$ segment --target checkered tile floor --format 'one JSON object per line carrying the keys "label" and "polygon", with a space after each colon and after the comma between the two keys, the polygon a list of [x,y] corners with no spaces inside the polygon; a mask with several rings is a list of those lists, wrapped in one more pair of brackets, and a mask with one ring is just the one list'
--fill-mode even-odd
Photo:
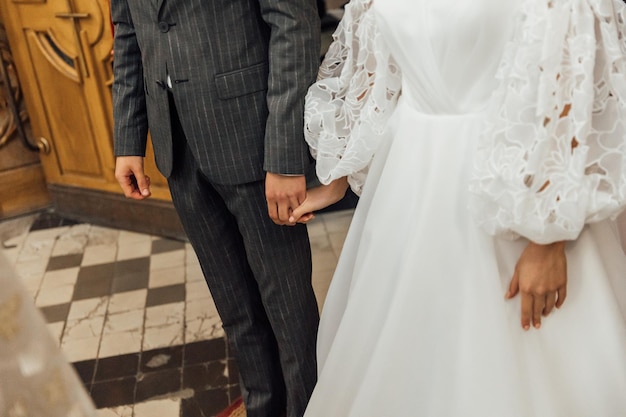
{"label": "checkered tile floor", "polygon": [[[229,354],[220,321],[191,245],[183,242],[85,224],[76,224],[44,214],[0,223],[0,237],[3,243],[2,252],[10,259],[47,321],[51,333],[58,341],[69,361],[73,363],[102,416],[147,417],[207,417],[215,415],[239,395],[236,364]],[[309,225],[314,263],[313,285],[321,305],[325,296],[352,214],[351,210],[321,214]]]}

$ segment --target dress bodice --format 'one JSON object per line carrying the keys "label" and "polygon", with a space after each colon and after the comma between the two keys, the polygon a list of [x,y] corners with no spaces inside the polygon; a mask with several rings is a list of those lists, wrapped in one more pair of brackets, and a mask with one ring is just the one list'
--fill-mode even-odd
{"label": "dress bodice", "polygon": [[[626,163],[624,139],[626,106],[626,4],[618,0],[355,0],[350,4],[320,70],[320,79],[309,91],[305,113],[307,140],[317,161],[317,173],[324,184],[347,175],[354,191],[359,192],[381,143],[387,143],[394,135],[396,104],[419,115],[414,138],[417,144],[424,139],[424,130],[419,124],[454,115],[450,123],[472,118],[479,127],[469,188],[472,198],[469,205],[478,222],[488,233],[525,237],[540,243],[575,239],[585,225],[615,215],[626,206]],[[460,127],[458,137],[469,141],[465,129]]]}
{"label": "dress bodice", "polygon": [[519,1],[487,0],[470,1],[466,0],[385,0],[373,2],[373,8],[379,28],[403,74],[403,94],[408,95],[418,108],[425,113],[447,114],[470,113],[482,110],[497,85],[495,75],[505,47],[512,34],[514,12],[519,6]]}

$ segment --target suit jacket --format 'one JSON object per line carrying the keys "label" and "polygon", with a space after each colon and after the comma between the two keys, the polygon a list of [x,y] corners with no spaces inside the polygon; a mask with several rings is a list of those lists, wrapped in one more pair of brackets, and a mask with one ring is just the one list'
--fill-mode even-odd
{"label": "suit jacket", "polygon": [[311,158],[303,136],[303,115],[304,97],[309,86],[315,79],[319,62],[319,22],[314,0],[111,0],[112,20],[115,26],[113,95],[114,101],[114,142],[116,155],[145,155],[147,133],[149,128],[159,169],[167,178],[172,170],[172,141],[167,82],[169,76],[173,96],[189,146],[208,179],[225,184],[241,183],[263,179],[266,171],[283,174],[305,174],[311,165]]}

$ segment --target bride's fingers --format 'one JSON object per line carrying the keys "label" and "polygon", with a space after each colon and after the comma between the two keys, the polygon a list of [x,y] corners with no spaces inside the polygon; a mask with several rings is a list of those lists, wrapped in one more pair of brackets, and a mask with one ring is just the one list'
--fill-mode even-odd
{"label": "bride's fingers", "polygon": [[555,306],[557,294],[556,292],[550,292],[546,294],[545,306],[543,311],[543,315],[546,316],[552,311]]}
{"label": "bride's fingers", "polygon": [[534,298],[533,303],[533,326],[537,329],[541,327],[541,322],[542,314],[544,310],[546,303],[545,295],[538,295],[533,297]]}
{"label": "bride's fingers", "polygon": [[296,223],[300,223],[305,224],[314,219],[315,217],[314,213],[307,213],[299,218]]}
{"label": "bride's fingers", "polygon": [[567,288],[568,287],[564,286],[560,288],[559,288],[557,294],[558,292],[558,299],[555,306],[557,307],[555,308],[560,308],[563,304],[566,298],[567,292]]}
{"label": "bride's fingers", "polygon": [[515,271],[509,285],[509,287],[505,295],[505,299],[509,299],[512,298],[518,293],[519,289],[519,274]]}
{"label": "bride's fingers", "polygon": [[531,294],[522,292],[521,297],[521,324],[524,330],[529,330],[530,328],[531,319],[533,314],[533,297]]}
{"label": "bride's fingers", "polygon": [[308,214],[312,214],[313,211],[310,206],[307,199],[305,199],[305,200],[301,205],[294,209],[293,210],[289,219],[289,222],[292,223],[299,222],[300,219],[304,216]]}

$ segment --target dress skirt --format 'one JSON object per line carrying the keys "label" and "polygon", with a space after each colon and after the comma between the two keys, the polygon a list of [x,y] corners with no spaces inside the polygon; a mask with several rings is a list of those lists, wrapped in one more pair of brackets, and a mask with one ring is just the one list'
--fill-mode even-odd
{"label": "dress skirt", "polygon": [[324,306],[318,344],[320,378],[305,417],[626,417],[626,262],[613,221],[605,221],[586,226],[577,241],[567,243],[568,289],[566,304],[542,320],[542,328],[525,331],[521,328],[520,295],[509,301],[504,298],[517,261],[527,243],[526,239],[508,240],[488,235],[476,225],[468,209],[468,186],[477,142],[485,116],[481,113],[462,115],[431,115],[418,112],[405,97],[401,96],[383,144],[375,157]]}

